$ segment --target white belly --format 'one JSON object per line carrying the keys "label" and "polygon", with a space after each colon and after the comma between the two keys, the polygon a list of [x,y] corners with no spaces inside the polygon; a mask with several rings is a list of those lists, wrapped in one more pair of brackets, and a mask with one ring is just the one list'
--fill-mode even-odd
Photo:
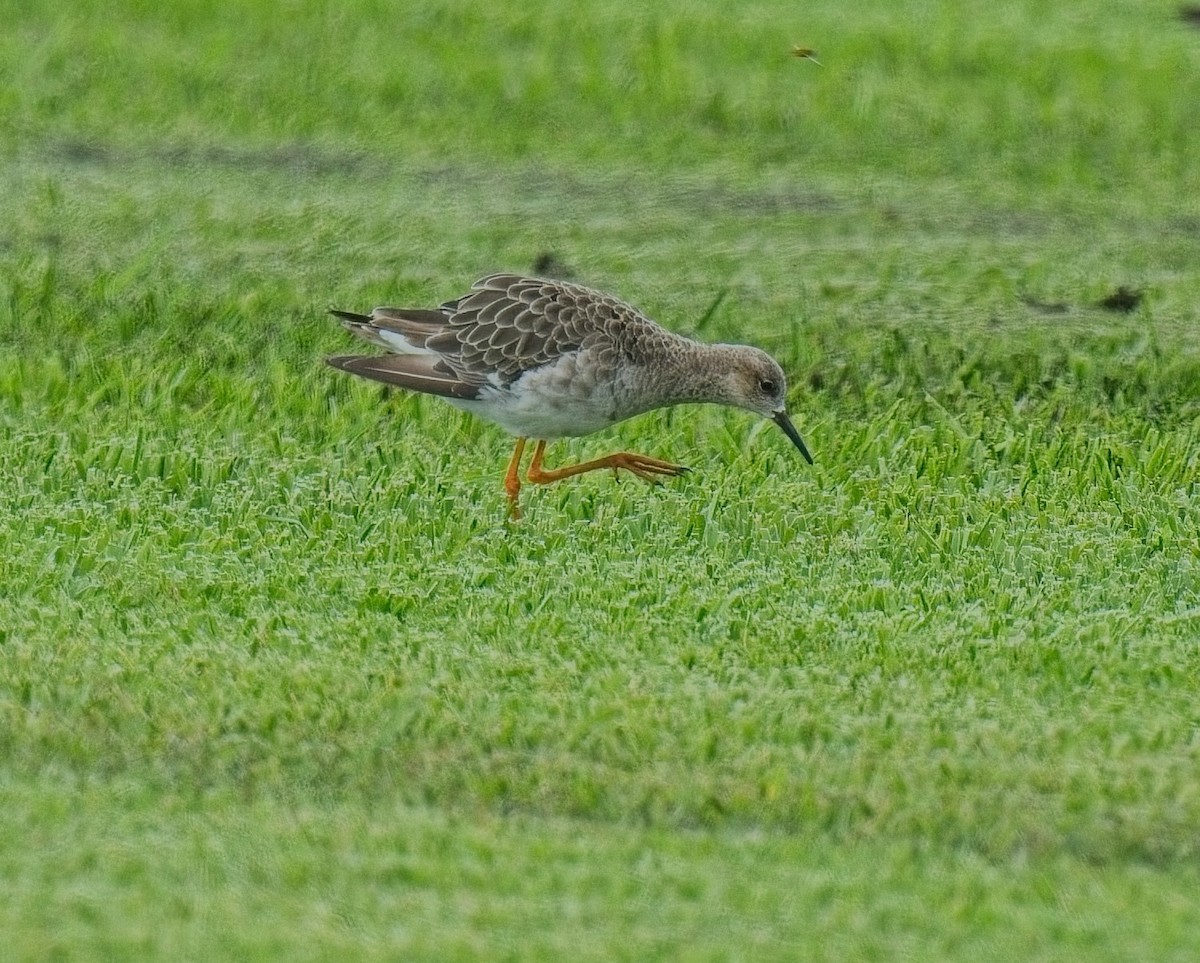
{"label": "white belly", "polygon": [[447,399],[457,407],[498,424],[515,436],[549,440],[586,435],[611,425],[635,412],[624,413],[614,393],[614,383],[574,364],[574,359],[563,359],[554,366],[528,372],[508,387],[485,388],[479,400]]}
{"label": "white belly", "polygon": [[549,440],[586,435],[612,425],[614,421],[605,411],[585,402],[569,399],[547,402],[530,396],[520,397],[502,395],[495,399],[473,401],[454,399],[446,399],[455,407],[496,423],[515,436]]}

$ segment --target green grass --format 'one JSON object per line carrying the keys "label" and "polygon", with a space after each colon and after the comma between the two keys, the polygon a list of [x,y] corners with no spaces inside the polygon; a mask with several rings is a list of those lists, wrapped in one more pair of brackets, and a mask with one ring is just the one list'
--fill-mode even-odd
{"label": "green grass", "polygon": [[[1167,3],[970,3],[774,4],[486,5],[120,3],[0,3],[0,591],[0,931],[11,959],[1192,959],[1200,938],[1200,462],[1200,38]],[[657,413],[552,450],[555,463],[624,446],[690,464],[694,473],[653,489],[600,474],[523,492],[525,520],[509,526],[500,481],[511,440],[435,400],[385,392],[320,363],[348,343],[325,309],[444,300],[489,270],[528,270],[544,251],[679,330],[767,347],[790,372],[792,414],[818,460],[810,469],[775,428],[742,413],[700,407]],[[1120,285],[1145,295],[1128,315],[1097,305]],[[816,47],[824,67],[789,57],[793,42]]]}

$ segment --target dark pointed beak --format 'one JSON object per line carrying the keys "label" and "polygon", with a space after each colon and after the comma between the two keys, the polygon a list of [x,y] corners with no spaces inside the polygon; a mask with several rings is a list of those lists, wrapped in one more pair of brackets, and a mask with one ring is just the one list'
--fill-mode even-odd
{"label": "dark pointed beak", "polygon": [[789,418],[785,410],[774,412],[773,419],[798,449],[809,464],[813,464],[813,459],[800,435]]}

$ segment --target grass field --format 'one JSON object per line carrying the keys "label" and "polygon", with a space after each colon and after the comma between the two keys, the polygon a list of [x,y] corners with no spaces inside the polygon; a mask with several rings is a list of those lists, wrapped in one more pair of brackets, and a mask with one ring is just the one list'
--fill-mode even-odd
{"label": "grass field", "polygon": [[[0,933],[10,960],[835,960],[1192,960],[1200,950],[1200,39],[1171,2],[845,3],[491,3],[73,2],[0,3],[0,827]],[[435,400],[386,392],[328,369],[321,357],[352,347],[326,309],[442,301],[492,270],[530,270],[543,254],[701,339],[754,342],[778,356],[792,379],[790,408],[818,463],[807,467],[777,429],[744,413],[699,407],[655,413],[553,450],[555,462],[627,447],[691,465],[693,473],[653,489],[601,473],[524,493],[525,520],[507,525],[500,482],[511,439]],[[1127,312],[1101,306],[1120,287],[1140,296]],[[817,48],[821,66],[788,55],[793,43]]]}

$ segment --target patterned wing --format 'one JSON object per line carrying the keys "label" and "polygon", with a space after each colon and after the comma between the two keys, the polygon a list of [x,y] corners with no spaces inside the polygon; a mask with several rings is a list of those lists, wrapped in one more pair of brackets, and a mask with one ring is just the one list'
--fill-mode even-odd
{"label": "patterned wing", "polygon": [[498,378],[502,384],[510,383],[526,371],[593,344],[620,341],[618,328],[656,326],[632,307],[618,299],[581,286],[558,281],[499,274],[478,280],[467,295],[442,306],[451,313],[446,328],[426,339],[425,345],[467,376]]}

